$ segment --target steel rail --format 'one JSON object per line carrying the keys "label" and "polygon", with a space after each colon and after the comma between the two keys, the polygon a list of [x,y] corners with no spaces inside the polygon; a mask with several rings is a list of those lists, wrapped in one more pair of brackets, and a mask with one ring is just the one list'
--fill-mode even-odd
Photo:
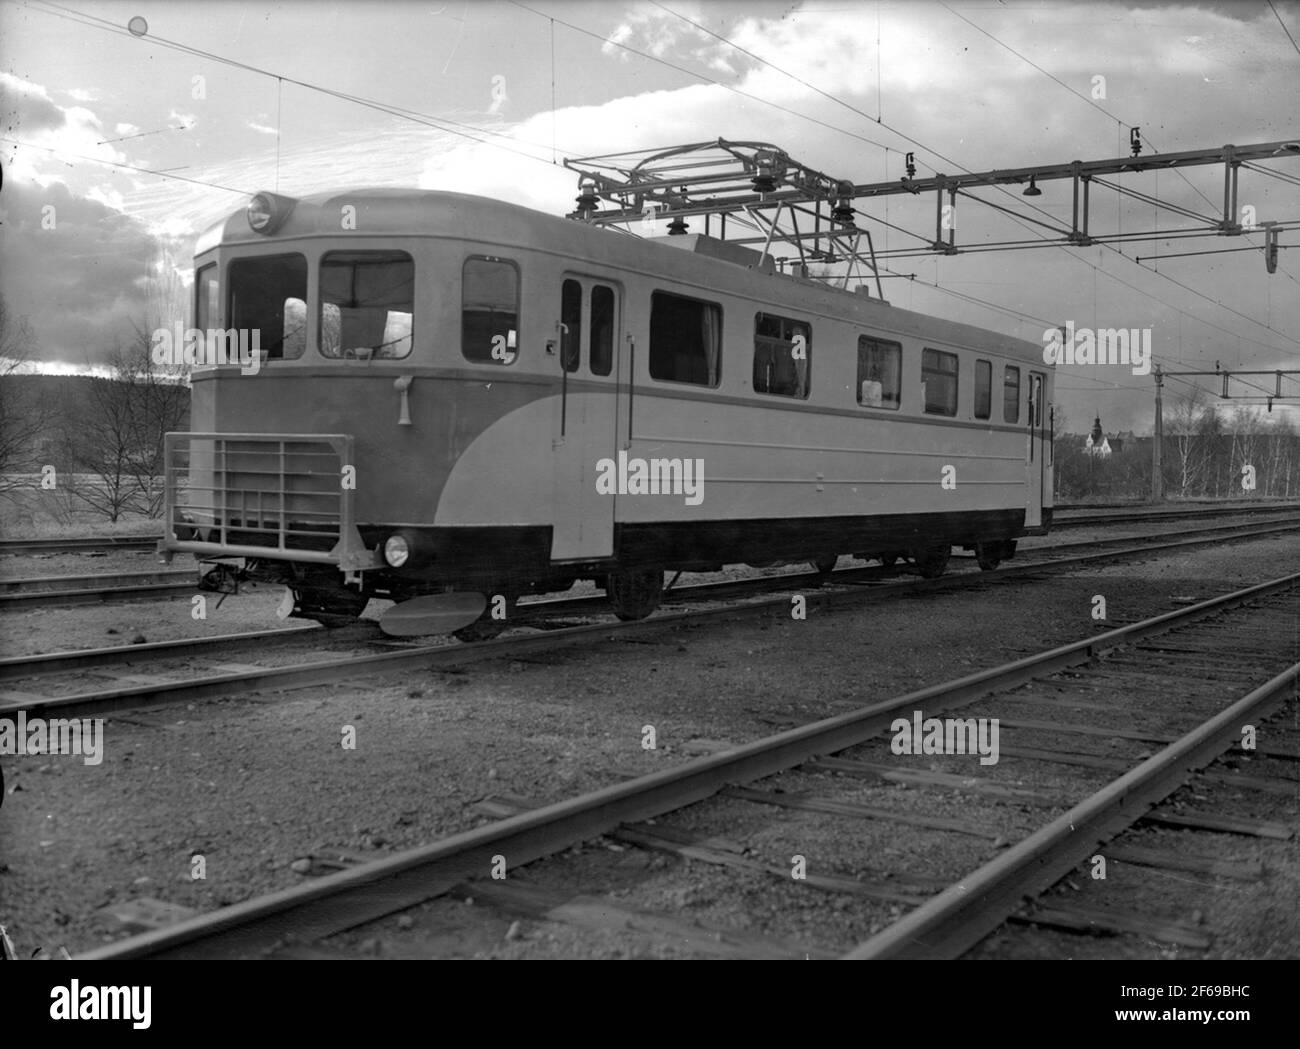
{"label": "steel rail", "polygon": [[1279,513],[1300,512],[1300,504],[1283,504],[1272,506],[1243,507],[1231,509],[1200,509],[1169,511],[1146,511],[1131,513],[1096,514],[1064,516],[1054,512],[1051,525],[1051,531],[1074,527],[1091,527],[1115,524],[1222,517],[1256,515],[1266,513]]}
{"label": "steel rail", "polygon": [[207,637],[111,646],[100,648],[49,653],[0,659],[0,681],[26,678],[38,675],[92,669],[122,663],[131,663],[150,658],[178,658],[201,654],[213,649],[223,653],[237,651],[244,648],[264,647],[282,638],[294,638],[301,634],[322,631],[320,626],[312,624],[301,626]]}
{"label": "steel rail", "polygon": [[1098,848],[1176,790],[1192,771],[1207,764],[1239,739],[1242,725],[1265,717],[1300,685],[1300,663],[1296,663],[998,856],[904,916],[845,956],[853,960],[897,958],[956,958],[972,947],[1022,907],[1026,896],[1038,896],[1084,861]]}
{"label": "steel rail", "polygon": [[708,798],[728,786],[749,782],[870,740],[888,726],[897,713],[921,709],[937,712],[1026,683],[1036,677],[1088,662],[1111,649],[1300,584],[1300,573],[1295,573],[999,666],[868,706],[533,810],[423,846],[81,953],[77,958],[94,960],[135,958],[236,957],[264,952],[287,938],[309,940],[340,932],[440,895],[465,880],[485,875],[499,855],[513,868],[609,832],[624,824],[653,818]]}
{"label": "steel rail", "polygon": [[[194,576],[185,572],[189,582],[177,582],[134,585],[110,585],[100,588],[51,590],[17,593],[0,593],[0,612],[17,611],[46,607],[72,607],[91,604],[128,603],[133,601],[180,597],[183,593],[199,593]],[[40,580],[21,580],[26,584]]]}
{"label": "steel rail", "polygon": [[82,575],[55,575],[0,579],[0,594],[11,594],[25,591],[74,592],[89,590],[91,584],[100,589],[113,587],[132,586],[196,579],[194,572],[186,570],[159,569],[154,571],[123,573],[93,573]]}
{"label": "steel rail", "polygon": [[9,554],[39,552],[66,553],[112,549],[135,550],[154,550],[161,535],[150,536],[94,537],[79,537],[40,539],[10,539],[0,540],[0,555]]}
{"label": "steel rail", "polygon": [[[0,716],[51,714],[66,716],[107,712],[265,689],[286,690],[381,673],[459,665],[536,651],[550,651],[604,635],[630,635],[690,621],[766,614],[789,605],[785,594],[742,604],[656,615],[640,621],[590,624],[475,643],[423,646],[394,652],[206,676],[185,681],[140,685],[60,697],[18,696],[0,704]],[[966,582],[997,583],[1025,575],[1128,556],[1250,538],[1300,528],[1300,521],[1247,533],[1146,544],[1125,550],[1110,550],[1008,566],[993,572],[964,573],[943,578],[913,580],[881,590],[898,595],[962,585]],[[810,610],[855,603],[862,599],[861,589],[832,592],[811,591],[803,596]],[[705,586],[734,588],[739,583],[705,584]],[[603,602],[601,597],[573,600]],[[784,584],[789,577],[776,577]],[[873,569],[855,569],[859,574]]]}

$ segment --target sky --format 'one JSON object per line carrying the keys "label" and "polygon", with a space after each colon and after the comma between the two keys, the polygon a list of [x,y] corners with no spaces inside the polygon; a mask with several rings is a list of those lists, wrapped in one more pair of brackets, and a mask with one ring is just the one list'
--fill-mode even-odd
{"label": "sky", "polygon": [[[919,176],[1126,156],[1131,126],[1140,126],[1145,154],[1300,139],[1300,4],[1292,2],[1172,3],[875,0],[590,2],[313,2],[0,0],[0,294],[37,332],[39,369],[63,373],[92,370],[147,316],[151,281],[161,265],[188,282],[194,236],[265,188],[292,195],[356,186],[418,186],[498,197],[558,215],[573,210],[577,179],[563,158],[718,139],[766,141],[818,170],[859,183],[898,179],[912,150]],[[893,304],[1040,342],[1046,324],[1149,329],[1155,358],[1165,370],[1300,368],[1300,250],[1300,228],[1282,232],[1279,271],[1269,276],[1259,250],[1154,260],[1150,257],[1262,245],[1261,235],[980,253],[891,259],[884,293]],[[1057,386],[1069,431],[1084,432],[1099,414],[1107,431],[1150,431],[1154,382],[1127,366],[1060,366]],[[1210,216],[1222,203],[1220,166],[1120,175],[1117,182]],[[928,236],[933,230],[933,197],[859,201],[859,220],[881,251],[919,242],[878,220]],[[1096,189],[1093,230],[1173,229],[1198,222]],[[1242,170],[1239,203],[1255,207],[1258,221],[1300,221],[1300,183]],[[965,201],[958,215],[959,240],[969,243],[1040,236],[1041,228]],[[1032,204],[1013,191],[980,194],[1038,220],[1070,223],[1069,182],[1051,182]],[[1300,181],[1300,153],[1262,165]],[[1165,388],[1173,397],[1193,380],[1174,379]]]}

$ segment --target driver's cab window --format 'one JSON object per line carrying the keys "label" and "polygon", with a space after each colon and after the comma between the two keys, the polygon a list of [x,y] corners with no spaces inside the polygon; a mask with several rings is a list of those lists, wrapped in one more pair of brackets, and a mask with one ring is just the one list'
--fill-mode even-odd
{"label": "driver's cab window", "polygon": [[484,256],[467,258],[462,271],[462,353],[466,359],[477,362],[502,365],[512,364],[518,357],[519,273],[516,263],[503,259]]}

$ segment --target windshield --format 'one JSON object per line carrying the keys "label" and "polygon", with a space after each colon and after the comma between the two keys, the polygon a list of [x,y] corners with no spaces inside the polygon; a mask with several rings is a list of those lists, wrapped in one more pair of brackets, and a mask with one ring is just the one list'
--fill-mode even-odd
{"label": "windshield", "polygon": [[238,331],[259,332],[259,346],[268,358],[296,358],[304,352],[306,326],[307,262],[301,254],[235,259],[228,267],[230,326]]}
{"label": "windshield", "polygon": [[320,350],[323,356],[333,358],[389,359],[407,357],[412,347],[414,276],[412,258],[404,252],[334,252],[324,256],[321,263],[320,282],[321,301]]}

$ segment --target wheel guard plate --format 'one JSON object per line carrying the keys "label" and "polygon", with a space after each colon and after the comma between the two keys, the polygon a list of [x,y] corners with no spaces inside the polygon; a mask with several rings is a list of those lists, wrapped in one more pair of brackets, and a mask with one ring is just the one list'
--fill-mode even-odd
{"label": "wheel guard plate", "polygon": [[467,592],[453,592],[415,598],[396,604],[381,615],[380,624],[382,631],[391,636],[417,636],[449,633],[475,622],[487,608],[487,597],[481,593]]}

